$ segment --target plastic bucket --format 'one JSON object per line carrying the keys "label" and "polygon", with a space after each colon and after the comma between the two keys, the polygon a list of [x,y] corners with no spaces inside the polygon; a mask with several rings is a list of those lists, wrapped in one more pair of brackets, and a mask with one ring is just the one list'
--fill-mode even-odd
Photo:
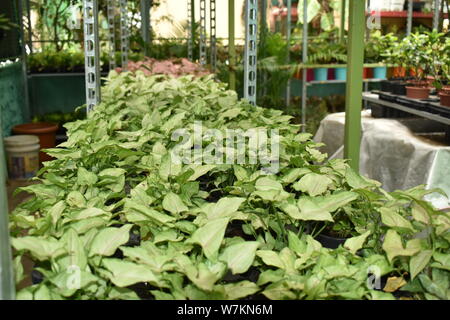
{"label": "plastic bucket", "polygon": [[[39,137],[40,149],[54,148],[56,144],[56,132],[58,129],[58,125],[56,124],[40,122],[41,123],[31,123],[23,124],[15,126],[12,130],[14,134],[34,135]],[[52,160],[52,157],[43,152],[40,152],[39,157],[40,163]]]}
{"label": "plastic bucket", "polygon": [[387,68],[385,67],[375,67],[373,70],[373,77],[376,79],[386,79],[387,73]]}
{"label": "plastic bucket", "polygon": [[314,80],[317,81],[325,81],[327,80],[328,72],[328,68],[318,68],[314,69]]}
{"label": "plastic bucket", "polygon": [[4,139],[4,141],[7,157],[9,177],[14,180],[26,180],[35,176],[39,168],[39,152],[40,148],[39,139],[37,136],[29,135],[16,135]]}
{"label": "plastic bucket", "polygon": [[335,79],[338,80],[346,80],[347,73],[347,69],[345,68],[335,68]]}

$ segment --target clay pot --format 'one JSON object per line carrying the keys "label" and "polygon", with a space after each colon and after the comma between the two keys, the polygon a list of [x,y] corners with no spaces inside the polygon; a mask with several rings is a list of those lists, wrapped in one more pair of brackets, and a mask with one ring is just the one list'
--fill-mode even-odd
{"label": "clay pot", "polygon": [[[56,138],[56,132],[58,129],[58,124],[39,122],[41,123],[30,123],[18,125],[12,128],[12,132],[15,134],[34,135],[39,137],[40,149],[55,148]],[[42,151],[39,154],[39,159],[40,163],[54,159]]]}
{"label": "clay pot", "polygon": [[417,99],[425,99],[429,98],[430,93],[430,89],[429,87],[415,86],[406,86],[406,95],[408,98]]}
{"label": "clay pot", "polygon": [[450,107],[450,91],[441,91],[439,94],[440,99],[440,103],[441,105],[446,107]]}

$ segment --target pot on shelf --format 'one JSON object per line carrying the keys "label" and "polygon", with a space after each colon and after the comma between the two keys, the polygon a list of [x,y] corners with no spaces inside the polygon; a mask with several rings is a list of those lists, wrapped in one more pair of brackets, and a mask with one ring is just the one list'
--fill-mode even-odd
{"label": "pot on shelf", "polygon": [[347,68],[343,67],[338,67],[340,68],[335,68],[335,79],[338,80],[346,80],[347,72]]}
{"label": "pot on shelf", "polygon": [[[17,125],[12,128],[12,132],[17,135],[19,134],[28,135],[36,135],[39,139],[40,149],[54,148],[56,143],[56,132],[58,129],[58,125],[51,123],[40,122],[36,123],[29,123],[25,124]],[[53,159],[47,154],[41,151],[39,154],[39,162],[49,161]]]}
{"label": "pot on shelf", "polygon": [[324,81],[328,80],[328,68],[317,68],[315,69],[314,70],[314,80],[317,81]]}
{"label": "pot on shelf", "polygon": [[387,68],[385,67],[375,67],[373,70],[373,78],[378,79],[386,79],[387,73]]}
{"label": "pot on shelf", "polygon": [[429,98],[430,93],[430,89],[429,87],[415,86],[406,86],[406,95],[408,98],[417,99],[425,99]]}
{"label": "pot on shelf", "polygon": [[373,69],[371,68],[364,67],[363,70],[363,79],[369,79],[373,77]]}
{"label": "pot on shelf", "polygon": [[450,107],[450,90],[441,90],[439,93],[440,101],[441,106]]}
{"label": "pot on shelf", "polygon": [[392,87],[392,93],[396,95],[406,95],[406,87],[407,83],[403,81],[392,81],[391,85]]}

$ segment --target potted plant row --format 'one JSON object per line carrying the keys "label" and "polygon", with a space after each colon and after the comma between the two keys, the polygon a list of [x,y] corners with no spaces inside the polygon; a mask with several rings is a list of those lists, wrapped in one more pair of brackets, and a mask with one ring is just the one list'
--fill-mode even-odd
{"label": "potted plant row", "polygon": [[428,99],[432,90],[436,90],[440,96],[444,98],[442,104],[446,105],[446,98],[449,92],[446,86],[449,80],[449,63],[448,50],[450,47],[450,41],[445,38],[445,34],[434,31],[422,33],[414,33],[404,38],[400,42],[395,42],[387,49],[383,55],[386,61],[398,66],[394,71],[393,76],[387,81],[382,84],[382,91],[387,91],[397,95],[406,95],[406,97],[413,99]]}

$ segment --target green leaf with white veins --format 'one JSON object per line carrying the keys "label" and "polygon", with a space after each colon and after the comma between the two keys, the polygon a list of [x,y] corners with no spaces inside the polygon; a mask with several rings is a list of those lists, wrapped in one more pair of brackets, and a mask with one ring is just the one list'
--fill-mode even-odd
{"label": "green leaf with white veins", "polygon": [[160,281],[148,266],[136,264],[132,262],[124,261],[117,259],[104,259],[102,263],[112,274],[109,279],[116,285],[120,287],[127,287],[134,284],[144,282],[148,282],[154,285],[160,285]]}
{"label": "green leaf with white veins", "polygon": [[174,217],[158,211],[147,206],[137,203],[130,199],[125,199],[124,211],[128,221],[131,222],[151,222],[159,224],[167,224],[176,220]]}
{"label": "green leaf with white veins", "polygon": [[49,211],[48,213],[50,216],[52,220],[52,224],[55,225],[56,225],[59,219],[61,218],[62,214],[66,207],[65,201],[62,201],[62,200],[53,205],[53,206]]}
{"label": "green leaf with white veins", "polygon": [[107,216],[111,215],[110,213],[98,208],[93,208],[95,207],[91,208],[88,208],[81,211],[73,216],[73,220],[81,220],[89,218],[99,216],[103,216],[101,215]]}
{"label": "green leaf with white veins", "polygon": [[382,247],[386,253],[388,258],[390,262],[397,256],[411,256],[418,252],[421,249],[417,247],[409,248],[404,248],[402,242],[400,235],[395,231],[391,229],[387,231]]}
{"label": "green leaf with white veins", "polygon": [[191,238],[186,241],[188,243],[197,243],[201,245],[204,251],[206,257],[211,260],[215,260],[217,256],[218,251],[222,242],[229,219],[227,218],[219,218],[211,221],[195,231]]}
{"label": "green leaf with white veins", "polygon": [[285,192],[280,182],[270,178],[266,177],[262,177],[257,180],[255,184],[256,191],[253,192],[253,195],[258,196],[267,201],[281,201],[286,199],[289,197],[289,193]]}
{"label": "green leaf with white veins", "polygon": [[410,260],[410,267],[411,279],[414,279],[428,264],[430,260],[433,253],[433,251],[431,250],[424,250],[413,256]]}
{"label": "green leaf with white veins", "polygon": [[130,237],[130,231],[133,225],[128,223],[120,228],[115,228],[111,227],[101,230],[95,237],[92,242],[90,250],[90,256],[95,255],[110,256],[114,254],[118,247],[128,242]]}
{"label": "green leaf with white veins", "polygon": [[224,197],[226,198],[221,198],[212,208],[209,212],[207,212],[208,219],[212,220],[218,218],[223,217],[221,218],[228,216],[237,211],[241,205],[246,199],[244,198],[232,197],[234,198],[228,197]]}
{"label": "green leaf with white veins", "polygon": [[191,164],[193,165],[189,165],[183,170],[193,169],[194,173],[189,177],[188,181],[194,181],[201,176],[202,176],[217,166],[215,165],[205,165]]}
{"label": "green leaf with white veins", "polygon": [[310,198],[305,196],[298,199],[297,205],[300,210],[298,216],[292,217],[300,220],[306,220],[306,221],[310,220],[317,221],[329,221],[334,222],[330,212],[320,207]]}
{"label": "green leaf with white veins", "polygon": [[384,208],[380,208],[381,217],[382,223],[390,227],[395,227],[407,229],[412,230],[414,230],[410,222],[408,221],[399,214],[394,211],[394,210],[387,208],[382,207]]}
{"label": "green leaf with white veins", "polygon": [[81,208],[85,206],[86,205],[86,201],[83,195],[78,191],[71,191],[67,196],[66,201],[69,206]]}
{"label": "green leaf with white veins", "polygon": [[225,248],[224,252],[220,255],[219,259],[226,262],[229,269],[231,269],[232,273],[235,274],[245,273],[249,268],[252,264],[254,260],[257,248],[259,247],[260,243],[256,241],[248,241],[232,245],[226,248]]}
{"label": "green leaf with white veins", "polygon": [[48,239],[29,236],[18,238],[12,238],[11,242],[14,249],[18,251],[24,250],[29,252],[40,261],[43,261],[50,258],[55,258],[61,255],[65,252],[64,248],[65,244],[64,243],[53,238],[48,238]]}
{"label": "green leaf with white veins", "polygon": [[67,249],[70,261],[69,266],[78,266],[82,270],[86,269],[87,263],[87,257],[84,245],[75,230],[69,229],[67,232]]}
{"label": "green leaf with white veins", "polygon": [[280,269],[285,269],[285,267],[284,263],[276,252],[271,250],[258,250],[256,254],[262,259],[265,264],[270,266],[274,266]]}
{"label": "green leaf with white veins", "polygon": [[235,300],[246,297],[250,295],[254,294],[259,291],[259,289],[258,285],[250,281],[246,280],[237,283],[233,283],[225,284],[224,287],[225,292],[228,300]]}
{"label": "green leaf with white veins", "polygon": [[344,248],[348,249],[351,253],[355,254],[357,250],[361,249],[368,236],[370,235],[370,231],[368,231],[363,234],[359,236],[353,237],[346,240],[344,244]]}
{"label": "green leaf with white veins", "polygon": [[185,211],[188,211],[188,207],[186,206],[178,195],[172,192],[169,192],[164,198],[162,204],[163,208],[173,214],[178,214]]}
{"label": "green leaf with white veins", "polygon": [[86,170],[85,168],[81,167],[79,169],[78,167],[77,179],[77,183],[80,185],[86,185],[90,186],[95,184],[98,180],[98,177],[93,173]]}
{"label": "green leaf with white veins", "polygon": [[308,173],[299,180],[299,181],[292,186],[297,191],[307,192],[311,196],[316,196],[324,193],[333,182],[332,180],[325,175],[322,175],[314,173]]}

